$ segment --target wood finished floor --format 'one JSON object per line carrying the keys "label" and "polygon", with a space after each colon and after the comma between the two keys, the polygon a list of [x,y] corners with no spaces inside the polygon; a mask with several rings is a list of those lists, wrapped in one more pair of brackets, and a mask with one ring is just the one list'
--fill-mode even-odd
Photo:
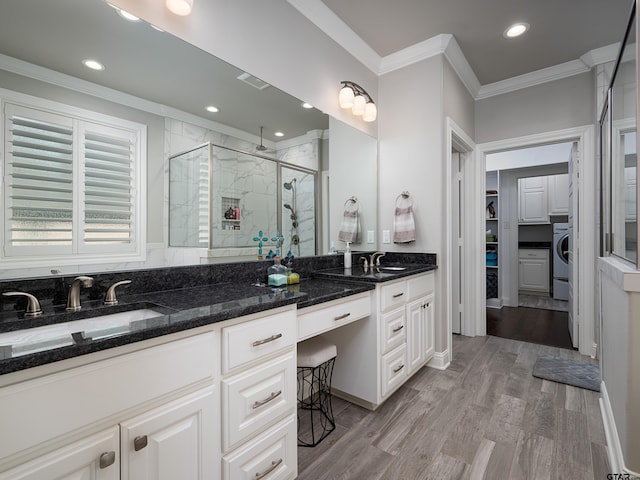
{"label": "wood finished floor", "polygon": [[504,307],[500,309],[486,308],[486,322],[487,334],[517,340],[562,348],[573,349],[568,327],[568,313],[566,312],[535,308],[521,307]]}
{"label": "wood finished floor", "polygon": [[530,479],[606,479],[609,472],[604,431],[599,408],[599,393],[535,378],[531,374],[538,355],[550,355],[591,361],[574,351],[495,337],[468,337],[453,335],[453,361],[448,369],[443,371],[425,367],[417,373],[374,413],[335,397],[333,405],[337,429],[315,448],[298,447],[299,465],[299,480],[374,480]]}

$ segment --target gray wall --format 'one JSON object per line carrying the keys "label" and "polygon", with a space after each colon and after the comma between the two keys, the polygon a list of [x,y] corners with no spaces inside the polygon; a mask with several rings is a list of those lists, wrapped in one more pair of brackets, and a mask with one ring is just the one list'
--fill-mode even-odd
{"label": "gray wall", "polygon": [[595,100],[595,80],[592,71],[582,74],[477,101],[475,113],[475,139],[478,144],[493,141],[587,125],[594,123]]}
{"label": "gray wall", "polygon": [[453,119],[464,132],[473,139],[475,138],[475,101],[458,76],[448,61],[443,61],[443,98],[444,116]]}

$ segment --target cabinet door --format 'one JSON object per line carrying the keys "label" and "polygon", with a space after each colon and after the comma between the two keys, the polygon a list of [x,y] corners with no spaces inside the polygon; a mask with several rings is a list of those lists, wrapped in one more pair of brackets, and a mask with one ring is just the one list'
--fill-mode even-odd
{"label": "cabinet door", "polygon": [[424,311],[424,307],[425,303],[423,299],[419,299],[407,305],[407,323],[408,329],[407,334],[408,362],[409,374],[411,374],[422,366],[425,360],[424,342],[426,327],[424,323],[425,318]]}
{"label": "cabinet door", "polygon": [[100,433],[87,437],[6,472],[0,473],[0,480],[40,480],[44,479],[69,480],[116,480],[120,479],[119,428],[115,426]]}
{"label": "cabinet door", "polygon": [[219,465],[219,455],[216,450],[214,440],[215,427],[214,418],[215,406],[212,386],[146,413],[121,424],[122,480],[204,480],[216,478]]}
{"label": "cabinet door", "polygon": [[527,178],[519,179],[518,183],[519,197],[519,223],[549,223],[548,210],[547,185],[547,177],[531,177]]}
{"label": "cabinet door", "polygon": [[433,356],[435,352],[435,338],[434,295],[430,295],[424,299],[423,311],[424,319],[423,324],[425,327],[423,334],[423,351],[425,362],[429,361]]}
{"label": "cabinet door", "polygon": [[519,259],[519,289],[532,291],[547,292],[549,291],[549,264],[548,260],[540,259]]}
{"label": "cabinet door", "polygon": [[567,215],[569,211],[569,183],[568,174],[561,174],[557,175],[552,175],[548,177],[549,199],[549,214],[554,215]]}

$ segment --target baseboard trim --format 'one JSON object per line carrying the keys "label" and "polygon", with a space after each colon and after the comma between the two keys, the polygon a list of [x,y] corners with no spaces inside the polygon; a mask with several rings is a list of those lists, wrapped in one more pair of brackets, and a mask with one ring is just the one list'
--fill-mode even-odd
{"label": "baseboard trim", "polygon": [[347,393],[333,387],[331,387],[331,395],[335,396],[342,399],[354,404],[372,411],[375,411],[379,405],[373,403]]}
{"label": "baseboard trim", "polygon": [[607,450],[610,465],[613,473],[621,473],[628,474],[635,477],[640,477],[640,473],[631,470],[625,467],[624,458],[612,410],[605,383],[601,381],[601,391],[600,406],[601,412],[607,444]]}
{"label": "baseboard trim", "polygon": [[434,356],[431,359],[427,364],[429,367],[437,369],[443,370],[447,369],[450,364],[449,355],[449,351],[448,349],[442,352],[435,352]]}

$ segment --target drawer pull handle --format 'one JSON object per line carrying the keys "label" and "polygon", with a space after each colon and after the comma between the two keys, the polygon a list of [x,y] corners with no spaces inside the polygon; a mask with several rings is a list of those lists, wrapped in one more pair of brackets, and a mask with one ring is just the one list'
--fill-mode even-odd
{"label": "drawer pull handle", "polygon": [[99,467],[100,469],[104,469],[110,466],[115,463],[116,456],[116,452],[114,451],[110,451],[108,452],[102,453],[99,458]]}
{"label": "drawer pull handle", "polygon": [[281,457],[280,459],[276,461],[272,461],[272,464],[268,469],[261,473],[256,473],[255,480],[259,480],[265,477],[279,466],[282,464],[283,460]]}
{"label": "drawer pull handle", "polygon": [[280,391],[270,393],[270,396],[265,399],[260,401],[256,401],[252,406],[252,409],[256,409],[270,402],[282,394],[282,390],[278,390]]}
{"label": "drawer pull handle", "polygon": [[252,344],[254,347],[257,346],[274,341],[282,337],[282,333],[278,333],[280,334],[272,335],[271,337],[261,340],[256,341]]}
{"label": "drawer pull handle", "polygon": [[404,325],[400,325],[400,326],[392,330],[393,334],[394,333],[398,332],[404,328]]}
{"label": "drawer pull handle", "polygon": [[394,368],[393,373],[397,373],[402,370],[405,366],[403,363],[402,365],[401,365],[395,369]]}
{"label": "drawer pull handle", "polygon": [[134,443],[133,441],[134,446],[134,450],[137,451],[144,449],[148,444],[148,439],[147,435],[143,435],[145,436],[138,436],[134,438]]}
{"label": "drawer pull handle", "polygon": [[404,292],[400,292],[402,293],[395,294],[394,293],[393,298],[398,298],[404,295]]}
{"label": "drawer pull handle", "polygon": [[347,313],[334,317],[334,321],[338,321],[346,318],[350,316],[350,313]]}

